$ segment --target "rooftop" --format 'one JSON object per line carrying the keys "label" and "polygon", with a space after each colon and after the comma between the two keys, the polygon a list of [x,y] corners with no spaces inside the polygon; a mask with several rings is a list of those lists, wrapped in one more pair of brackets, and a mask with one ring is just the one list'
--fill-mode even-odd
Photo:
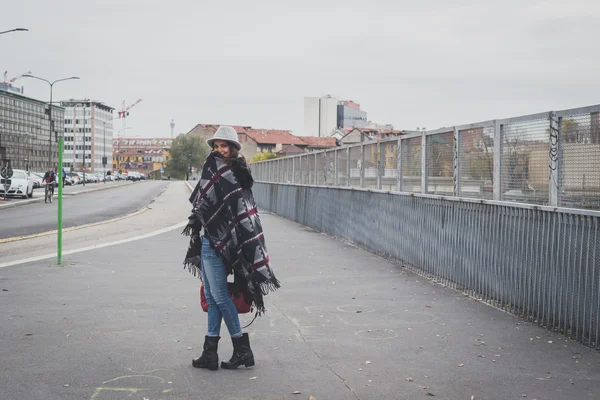
{"label": "rooftop", "polygon": [[334,137],[318,137],[304,136],[300,139],[309,146],[314,147],[336,147],[337,143],[336,138]]}

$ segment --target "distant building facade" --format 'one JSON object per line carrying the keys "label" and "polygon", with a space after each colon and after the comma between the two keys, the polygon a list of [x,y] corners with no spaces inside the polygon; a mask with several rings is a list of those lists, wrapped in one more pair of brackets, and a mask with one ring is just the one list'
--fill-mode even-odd
{"label": "distant building facade", "polygon": [[352,101],[341,101],[337,107],[338,114],[337,119],[337,128],[341,128],[356,127],[360,128],[362,127],[366,127],[368,123],[367,117],[367,113],[360,109],[360,105]]}
{"label": "distant building facade", "polygon": [[97,101],[71,99],[67,101],[61,101],[61,105],[65,108],[64,123],[64,144],[63,167],[67,170],[93,172],[106,172],[111,169],[113,126],[113,114],[114,108]]}
{"label": "distant building facade", "polygon": [[143,174],[159,174],[161,168],[165,167],[170,153],[170,149],[172,145],[173,139],[169,138],[121,138],[112,140],[113,149],[112,166],[113,170],[123,172],[134,171]]}
{"label": "distant building facade", "polygon": [[39,172],[45,171],[51,166],[56,168],[58,160],[58,150],[57,139],[64,129],[64,108],[56,106],[52,106],[52,117],[54,128],[52,135],[50,131],[50,109],[47,103],[21,95],[21,90],[7,83],[1,83],[0,88],[0,166],[9,165],[15,169],[21,169]]}
{"label": "distant building facade", "polygon": [[304,131],[302,136],[326,137],[339,136],[339,130],[345,130],[353,128],[393,129],[393,125],[381,125],[370,122],[367,117],[367,112],[361,109],[360,104],[350,100],[339,100],[338,98],[327,95],[323,97],[305,97],[304,102]]}

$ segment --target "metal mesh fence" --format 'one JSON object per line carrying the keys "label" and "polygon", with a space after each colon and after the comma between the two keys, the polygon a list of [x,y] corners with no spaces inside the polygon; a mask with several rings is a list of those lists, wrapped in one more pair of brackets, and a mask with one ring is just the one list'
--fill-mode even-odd
{"label": "metal mesh fence", "polygon": [[559,146],[560,160],[558,190],[559,206],[588,209],[600,209],[600,114],[596,112],[561,117],[560,126],[560,142]]}
{"label": "metal mesh fence", "polygon": [[333,186],[335,181],[335,164],[336,150],[334,150],[325,152],[325,160],[324,158],[325,166],[325,174],[326,180],[325,185],[329,186]]}
{"label": "metal mesh fence", "polygon": [[289,183],[293,183],[294,179],[294,158],[288,158],[287,171],[287,182]]}
{"label": "metal mesh fence", "polygon": [[[393,191],[447,195],[594,210],[600,210],[600,105],[577,109],[532,115],[467,125],[417,136],[400,137],[402,147],[398,155],[398,138],[378,143],[370,139],[363,143],[321,152],[291,157],[288,161],[277,160],[255,163],[253,170],[258,180],[328,186],[334,185],[354,187],[377,188]],[[427,139],[427,146],[422,146],[422,137]],[[422,173],[427,173],[427,179],[422,179]],[[427,187],[422,189],[422,182],[426,182]]]}
{"label": "metal mesh fence", "polygon": [[401,158],[402,162],[402,191],[420,193],[421,191],[421,179],[422,173],[421,168],[422,162],[421,145],[421,137],[413,137],[415,138],[403,139],[401,147],[402,154]]}
{"label": "metal mesh fence", "polygon": [[348,149],[340,149],[336,151],[337,163],[337,175],[338,173],[337,182],[337,186],[348,186],[348,174],[347,170],[348,154]]}
{"label": "metal mesh fence", "polygon": [[493,199],[494,173],[494,126],[483,126],[461,130],[458,133],[458,196],[485,199]]}
{"label": "metal mesh fence", "polygon": [[454,181],[453,177],[454,167],[454,131],[436,134],[426,136],[427,143],[426,147],[427,173],[427,193],[445,195],[452,195],[454,191]]}
{"label": "metal mesh fence", "polygon": [[502,200],[534,204],[548,204],[549,198],[550,132],[550,118],[540,118],[538,119],[511,122],[502,125],[501,134],[501,171],[502,177],[501,196]]}
{"label": "metal mesh fence", "polygon": [[398,161],[397,149],[398,140],[394,140],[390,141],[382,142],[382,152],[381,161],[383,164],[381,170],[382,170],[381,185],[382,190],[393,191],[398,191],[398,176],[397,159]]}
{"label": "metal mesh fence", "polygon": [[308,154],[307,157],[308,163],[307,161],[308,177],[308,184],[313,185],[317,184],[316,183],[315,162],[315,154]]}
{"label": "metal mesh fence", "polygon": [[378,171],[379,163],[378,165],[379,155],[379,143],[364,144],[364,164],[363,162],[364,174],[363,187],[365,188],[378,189]]}
{"label": "metal mesh fence", "polygon": [[324,153],[320,152],[315,154],[317,170],[316,183],[318,185],[325,186],[326,184],[326,170],[325,166]]}
{"label": "metal mesh fence", "polygon": [[306,185],[310,184],[310,173],[309,160],[308,155],[305,155],[301,157],[302,169],[302,184]]}
{"label": "metal mesh fence", "polygon": [[349,149],[350,167],[349,186],[354,187],[360,187],[360,179],[361,171],[360,173],[362,167],[360,158],[361,158],[361,146],[354,146]]}
{"label": "metal mesh fence", "polygon": [[301,171],[301,158],[299,157],[294,157],[293,159],[294,171],[293,176],[294,174],[293,181],[293,182],[297,184],[301,183],[302,172]]}
{"label": "metal mesh fence", "polygon": [[276,170],[275,170],[277,181],[281,183],[285,183],[284,172],[285,174],[285,159],[278,159],[280,160],[276,160],[275,166]]}

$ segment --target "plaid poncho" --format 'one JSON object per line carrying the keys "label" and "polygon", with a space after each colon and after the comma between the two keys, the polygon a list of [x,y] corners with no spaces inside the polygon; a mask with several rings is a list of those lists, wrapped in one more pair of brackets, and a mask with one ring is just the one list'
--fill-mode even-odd
{"label": "plaid poncho", "polygon": [[248,301],[252,300],[259,314],[265,312],[263,296],[281,286],[270,267],[262,227],[251,190],[252,179],[243,157],[228,163],[217,152],[211,152],[205,162],[200,180],[190,198],[193,207],[189,222],[183,232],[191,238],[184,264],[192,274],[201,278],[201,229],[216,253],[222,260],[229,274],[234,273],[234,293],[243,293]]}

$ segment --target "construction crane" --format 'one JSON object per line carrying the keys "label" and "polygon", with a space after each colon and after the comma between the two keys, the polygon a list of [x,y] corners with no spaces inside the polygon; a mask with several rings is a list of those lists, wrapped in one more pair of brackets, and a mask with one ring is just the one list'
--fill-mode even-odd
{"label": "construction crane", "polygon": [[4,77],[4,83],[8,83],[12,84],[13,83],[18,79],[27,74],[32,74],[32,71],[28,71],[20,75],[14,77],[8,81],[7,80],[7,76],[8,72],[6,71],[5,70]]}
{"label": "construction crane", "polygon": [[[122,119],[123,123],[122,124],[122,128],[119,133],[128,129],[131,129],[126,127],[126,118],[129,114],[129,110],[141,102],[143,98],[139,98],[136,102],[125,108],[125,100],[123,100],[122,106],[122,110],[118,112],[118,117],[114,119]],[[121,138],[118,134],[117,141],[118,150],[117,153],[117,157],[120,157],[121,152],[120,151]],[[118,161],[118,170],[121,171],[120,161]]]}
{"label": "construction crane", "polygon": [[126,118],[129,114],[129,110],[141,102],[143,99],[139,98],[137,101],[126,108],[125,107],[125,101],[123,101],[122,111],[119,111],[118,114],[118,118],[116,119],[122,118]]}

